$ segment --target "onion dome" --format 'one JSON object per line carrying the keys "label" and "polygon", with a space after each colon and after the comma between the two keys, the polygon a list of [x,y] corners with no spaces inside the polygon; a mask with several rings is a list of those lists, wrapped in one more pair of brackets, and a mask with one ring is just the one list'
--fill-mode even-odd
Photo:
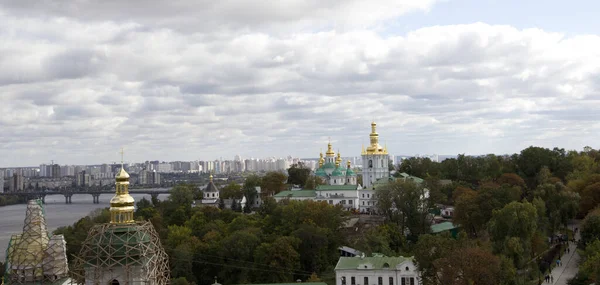
{"label": "onion dome", "polygon": [[335,165],[333,163],[329,162],[327,164],[326,162],[323,166],[323,169],[327,170],[328,169],[335,169]]}
{"label": "onion dome", "polygon": [[327,175],[323,168],[318,168],[315,173],[316,176],[321,177],[326,177]]}
{"label": "onion dome", "polygon": [[351,162],[349,161],[347,161],[347,167],[346,174],[347,178],[349,176],[356,176],[356,173],[352,170],[351,166]]}
{"label": "onion dome", "polygon": [[339,168],[337,168],[333,171],[331,175],[334,176],[335,176],[339,177],[344,176],[342,171],[341,168],[337,167]]}
{"label": "onion dome", "polygon": [[[124,170],[123,161],[121,168],[119,172],[115,178],[115,184],[116,192],[114,197],[110,201],[110,207],[111,223],[133,223],[134,221],[133,217],[135,201],[133,197],[129,193],[128,189],[129,185],[129,181],[130,175]],[[121,152],[122,156],[123,154],[122,150]]]}

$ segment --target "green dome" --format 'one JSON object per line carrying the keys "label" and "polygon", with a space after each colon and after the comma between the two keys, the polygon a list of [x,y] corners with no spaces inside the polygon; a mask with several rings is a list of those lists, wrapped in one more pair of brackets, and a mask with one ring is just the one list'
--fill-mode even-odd
{"label": "green dome", "polygon": [[334,169],[335,167],[335,165],[333,163],[329,162],[327,163],[325,163],[323,167],[323,169]]}
{"label": "green dome", "polygon": [[318,168],[315,173],[315,175],[321,177],[325,177],[327,175],[323,168]]}
{"label": "green dome", "polygon": [[343,174],[341,168],[337,167],[339,168],[337,168],[333,171],[331,175],[334,176],[343,176]]}
{"label": "green dome", "polygon": [[348,168],[346,172],[346,176],[356,176],[355,172],[350,168]]}

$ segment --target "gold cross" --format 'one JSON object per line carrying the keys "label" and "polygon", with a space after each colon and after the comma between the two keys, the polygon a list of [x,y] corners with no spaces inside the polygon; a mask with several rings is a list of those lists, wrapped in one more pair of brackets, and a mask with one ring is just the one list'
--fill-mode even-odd
{"label": "gold cross", "polygon": [[123,158],[124,156],[124,150],[122,147],[120,152],[121,156],[121,163],[123,166],[124,162]]}

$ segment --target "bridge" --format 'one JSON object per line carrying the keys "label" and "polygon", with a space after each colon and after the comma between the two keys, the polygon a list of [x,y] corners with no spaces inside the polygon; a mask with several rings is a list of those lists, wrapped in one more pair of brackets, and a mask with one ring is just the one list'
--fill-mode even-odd
{"label": "bridge", "polygon": [[[35,199],[40,199],[45,204],[45,197],[53,195],[63,195],[65,198],[65,204],[72,204],[71,197],[75,194],[88,194],[92,196],[94,204],[99,204],[99,199],[100,195],[115,195],[115,191],[47,191],[43,192],[39,191],[37,192],[16,192],[0,193],[0,196],[12,196],[23,197],[28,200]],[[161,194],[169,194],[172,188],[147,188],[143,189],[130,189],[129,192],[131,194],[149,194],[153,198],[157,198]]]}

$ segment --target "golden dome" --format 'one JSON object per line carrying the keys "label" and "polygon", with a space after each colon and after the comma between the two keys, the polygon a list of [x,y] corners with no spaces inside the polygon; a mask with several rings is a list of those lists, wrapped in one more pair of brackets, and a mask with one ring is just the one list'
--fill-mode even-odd
{"label": "golden dome", "polygon": [[[115,177],[115,185],[116,191],[115,195],[110,202],[110,206],[111,223],[116,223],[120,224],[127,223],[134,223],[133,215],[135,208],[135,201],[133,197],[129,194],[128,190],[129,184],[129,180],[130,176],[125,170],[122,162],[121,168],[118,173]],[[121,155],[123,156],[123,151],[121,151]]]}
{"label": "golden dome", "polygon": [[378,144],[378,139],[379,137],[377,132],[376,131],[376,123],[372,121],[371,126],[372,130],[369,136],[370,138],[370,144],[367,148],[366,151],[363,151],[363,154],[368,154],[366,155],[373,154],[388,154],[387,149]]}
{"label": "golden dome", "polygon": [[329,141],[328,145],[328,149],[326,153],[326,156],[329,157],[334,157],[335,155],[335,153],[332,148],[332,145]]}
{"label": "golden dome", "polygon": [[125,171],[123,167],[122,166],[119,172],[115,177],[116,181],[128,181],[130,177],[130,175]]}

